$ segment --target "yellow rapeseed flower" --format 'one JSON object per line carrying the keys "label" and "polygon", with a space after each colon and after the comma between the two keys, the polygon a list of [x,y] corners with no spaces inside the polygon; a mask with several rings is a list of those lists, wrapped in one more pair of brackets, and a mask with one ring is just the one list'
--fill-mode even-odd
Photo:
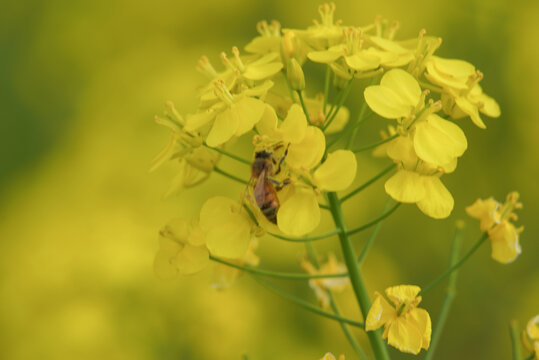
{"label": "yellow rapeseed flower", "polygon": [[386,192],[394,199],[400,202],[415,203],[427,215],[434,218],[445,218],[451,213],[454,203],[452,196],[440,180],[441,175],[451,172],[455,169],[458,157],[462,155],[467,147],[467,141],[463,132],[457,125],[440,117],[434,113],[439,109],[439,103],[434,103],[425,109],[424,98],[427,92],[422,92],[417,80],[407,72],[401,69],[394,69],[389,71],[382,77],[380,85],[370,86],[366,88],[364,93],[366,102],[373,111],[383,117],[397,120],[396,132],[399,136],[384,146],[386,154],[398,164],[398,172],[389,179],[385,185]]}
{"label": "yellow rapeseed flower", "polygon": [[256,28],[260,35],[252,40],[245,46],[245,50],[248,52],[261,55],[269,53],[279,53],[281,40],[281,24],[277,21],[273,20],[269,25],[266,21],[261,21],[257,24]]}
{"label": "yellow rapeseed flower", "polygon": [[442,87],[442,99],[444,112],[455,119],[469,116],[475,125],[481,128],[487,128],[480,116],[479,112],[483,113],[488,116],[495,118],[500,116],[500,110],[499,106],[495,100],[483,93],[482,89],[478,83],[482,79],[483,75],[475,69],[473,65],[465,61],[456,59],[445,59],[433,55],[426,63],[426,70],[425,77],[434,84],[438,85]]}
{"label": "yellow rapeseed flower", "polygon": [[384,325],[382,337],[388,340],[388,344],[395,347],[401,351],[407,353],[418,354],[422,348],[426,350],[430,346],[431,332],[431,320],[427,311],[417,307],[422,298],[418,295],[421,289],[417,286],[411,285],[400,285],[385,289],[385,296],[375,292],[375,298],[366,318],[365,329],[368,331],[375,330]]}
{"label": "yellow rapeseed flower", "polygon": [[[232,286],[237,278],[243,274],[243,270],[220,263],[217,263],[214,267],[212,277],[211,286],[217,289],[225,289]],[[226,259],[229,261],[238,265],[255,267],[259,265],[260,258],[254,253],[258,246],[258,239],[252,237],[246,252],[241,258],[235,259]]]}
{"label": "yellow rapeseed flower", "polygon": [[[332,353],[328,352],[319,360],[337,360],[337,359]],[[338,359],[339,360],[345,360],[345,356],[344,355],[340,355]]]}
{"label": "yellow rapeseed flower", "polygon": [[325,149],[325,137],[322,131],[317,127],[308,125],[305,115],[299,105],[295,104],[290,107],[286,117],[281,123],[278,119],[274,109],[268,106],[257,127],[259,134],[255,138],[257,147],[271,152],[275,145],[285,145],[280,148],[288,148],[287,154],[281,165],[280,180],[287,179],[288,183],[279,194],[280,207],[277,213],[277,224],[279,229],[287,235],[300,236],[313,231],[320,222],[320,210],[317,197],[321,191],[338,191],[343,190],[350,186],[356,175],[357,162],[353,153],[347,150],[338,150],[329,154],[324,162],[320,165]]}
{"label": "yellow rapeseed flower", "polygon": [[[328,308],[330,304],[329,297],[327,291],[343,291],[350,281],[347,276],[339,278],[317,278],[309,280],[309,285],[313,290],[322,308]],[[347,270],[346,266],[342,263],[338,262],[333,253],[329,253],[327,262],[322,265],[319,269],[316,269],[312,263],[306,259],[302,261],[301,265],[304,270],[311,275],[328,274],[337,274],[346,272]]]}
{"label": "yellow rapeseed flower", "polygon": [[539,314],[534,317],[528,322],[525,330],[522,335],[522,341],[526,349],[530,352],[534,354],[534,359],[539,360]]}
{"label": "yellow rapeseed flower", "polygon": [[202,138],[195,132],[186,131],[184,127],[185,121],[177,111],[172,103],[167,102],[168,110],[164,112],[164,117],[155,116],[155,121],[159,124],[165,126],[171,130],[171,134],[170,139],[167,145],[155,158],[152,162],[150,171],[154,171],[168,161],[177,161],[179,165],[179,169],[171,185],[165,196],[176,193],[185,188],[188,188],[199,184],[208,178],[221,155],[202,146]]}
{"label": "yellow rapeseed flower", "polygon": [[473,205],[466,207],[466,212],[472,217],[480,220],[480,228],[482,232],[487,232],[491,241],[492,250],[491,255],[493,259],[501,263],[506,264],[515,260],[521,252],[521,247],[519,243],[519,237],[524,227],[517,228],[510,220],[517,220],[517,216],[513,211],[522,207],[522,203],[518,202],[519,194],[515,192],[508,194],[505,204],[501,204],[493,198],[484,199],[478,199]]}
{"label": "yellow rapeseed flower", "polygon": [[[185,129],[190,132],[201,131],[206,126],[211,123],[206,139],[207,144],[212,147],[216,147],[225,143],[235,136],[240,136],[251,130],[260,119],[264,111],[266,105],[263,101],[253,95],[258,95],[258,89],[249,89],[237,95],[233,95],[222,80],[214,81],[215,93],[220,100],[210,108],[190,116],[186,119]],[[259,87],[267,91],[268,85],[264,84]]]}
{"label": "yellow rapeseed flower", "polygon": [[200,214],[200,227],[203,233],[207,247],[212,255],[232,259],[237,259],[242,257],[247,253],[252,236],[252,224],[249,217],[239,203],[225,197],[217,196],[206,201],[202,207]]}
{"label": "yellow rapeseed flower", "polygon": [[159,233],[159,243],[160,247],[155,257],[154,264],[154,271],[159,278],[166,279],[170,279],[180,275],[193,274],[205,268],[209,262],[209,252],[205,245],[205,239],[198,224],[194,221],[188,221],[184,219],[178,218],[170,221]]}

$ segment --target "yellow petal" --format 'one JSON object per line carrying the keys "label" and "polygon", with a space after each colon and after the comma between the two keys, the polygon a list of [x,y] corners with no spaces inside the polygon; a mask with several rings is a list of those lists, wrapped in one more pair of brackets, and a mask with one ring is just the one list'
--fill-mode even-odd
{"label": "yellow petal", "polygon": [[413,285],[399,285],[397,286],[390,287],[385,290],[385,292],[388,297],[395,305],[400,306],[400,304],[413,302],[417,297],[421,289],[417,286]]}
{"label": "yellow petal", "polygon": [[315,51],[309,52],[307,56],[311,61],[320,63],[324,63],[328,64],[333,62],[335,61],[345,53],[341,49],[337,49],[337,50]]}
{"label": "yellow petal", "polygon": [[248,66],[246,70],[242,75],[246,78],[250,80],[262,80],[270,77],[274,75],[280,71],[284,66],[280,63],[275,62],[273,63],[264,64],[258,65],[254,65]]}
{"label": "yellow petal", "polygon": [[212,197],[204,203],[200,213],[200,225],[206,234],[206,244],[211,254],[232,259],[242,257],[246,252],[248,248],[250,240],[250,223],[240,211],[239,205],[232,200],[225,197]]}
{"label": "yellow petal", "polygon": [[387,144],[386,154],[392,159],[397,162],[402,163],[404,168],[415,168],[417,163],[418,159],[414,149],[414,144],[410,136],[399,136],[394,140]]}
{"label": "yellow petal", "polygon": [[294,194],[282,204],[277,213],[277,223],[280,230],[287,235],[298,236],[304,235],[314,230],[318,225],[320,221],[320,209],[314,191],[309,188],[302,188],[296,187]]}
{"label": "yellow petal", "polygon": [[423,199],[426,193],[422,178],[422,176],[415,172],[402,169],[399,171],[386,181],[385,186],[386,193],[397,201],[407,203],[414,203]]}
{"label": "yellow petal", "polygon": [[222,112],[216,116],[215,120],[206,140],[207,144],[212,147],[216,147],[224,143],[232,138],[238,128],[239,120],[237,112],[230,109],[227,109]]}
{"label": "yellow petal", "polygon": [[397,319],[397,312],[379,293],[375,293],[375,298],[368,313],[365,323],[365,331],[375,330],[379,328],[385,324],[391,319]]}
{"label": "yellow petal", "polygon": [[480,128],[485,129],[486,127],[479,114],[477,105],[471,103],[467,98],[461,97],[456,97],[455,102],[459,109],[470,117],[473,123]]}
{"label": "yellow petal", "polygon": [[422,336],[415,326],[411,326],[404,317],[399,317],[391,324],[389,329],[388,336],[388,343],[398,349],[402,352],[414,354],[418,354],[421,349],[422,343]]}
{"label": "yellow petal", "polygon": [[475,68],[471,63],[456,59],[445,59],[434,56],[433,55],[426,65],[427,72],[425,75],[428,80],[443,87],[447,87],[459,90],[464,90],[468,87],[467,83],[469,76],[472,76],[475,72]]}
{"label": "yellow petal", "polygon": [[281,38],[278,36],[259,36],[250,41],[244,48],[248,52],[257,54],[261,54],[274,51],[278,51],[280,46]]}
{"label": "yellow petal", "polygon": [[287,116],[279,128],[282,135],[283,142],[288,143],[300,143],[305,136],[307,129],[307,120],[301,106],[297,104],[293,104],[290,108],[288,112]]}
{"label": "yellow petal", "polygon": [[415,325],[419,332],[422,336],[422,347],[426,350],[429,348],[430,344],[432,329],[431,319],[429,313],[425,309],[415,308],[411,309],[407,315],[407,319]]}
{"label": "yellow petal", "polygon": [[395,91],[389,88],[377,85],[367,87],[364,91],[364,98],[370,108],[377,114],[388,119],[396,119],[406,117],[410,115],[413,108],[411,105],[403,103],[401,99]]}
{"label": "yellow petal", "polygon": [[424,176],[423,179],[425,194],[424,198],[416,203],[420,210],[425,214],[436,219],[441,219],[449,216],[454,206],[454,200],[451,194],[437,176]]}
{"label": "yellow petal", "polygon": [[500,219],[496,212],[500,206],[498,202],[491,197],[491,198],[485,200],[477,199],[473,204],[469,206],[465,209],[468,215],[472,217],[480,220],[480,228],[482,232],[489,230],[494,223]]}
{"label": "yellow petal", "polygon": [[379,67],[380,63],[380,58],[376,55],[363,52],[359,52],[351,56],[346,56],[345,59],[346,64],[351,68],[357,71],[367,71],[375,69]]}
{"label": "yellow petal", "polygon": [[290,167],[298,169],[311,169],[319,163],[323,156],[325,149],[325,137],[323,133],[319,128],[312,126],[308,126],[304,137],[301,142],[296,144],[292,143],[289,148],[288,154],[286,158],[286,162]]}
{"label": "yellow petal", "polygon": [[451,162],[454,158],[459,157],[463,154],[467,147],[467,140],[463,131],[455,123],[443,119],[437,115],[431,114],[426,120],[419,123],[415,126],[416,130],[414,137],[414,148],[417,155],[423,160],[438,166]]}
{"label": "yellow petal", "polygon": [[318,187],[327,191],[338,191],[343,190],[350,186],[356,176],[357,162],[354,153],[348,150],[337,150],[337,151],[330,153],[325,161],[314,173],[314,179]]}
{"label": "yellow petal", "polygon": [[526,331],[529,338],[533,340],[539,340],[539,315],[536,315],[535,317],[529,320],[526,327]]}
{"label": "yellow petal", "polygon": [[179,272],[177,267],[174,261],[178,253],[182,250],[184,246],[173,240],[165,237],[160,237],[159,241],[160,243],[160,248],[157,253],[155,257],[153,266],[155,275],[159,278],[164,280],[171,279],[175,278]]}
{"label": "yellow petal", "polygon": [[277,138],[277,130],[278,118],[275,111],[273,107],[269,105],[266,105],[263,113],[260,120],[256,125],[256,129],[260,135],[266,135],[272,138]]}
{"label": "yellow petal", "polygon": [[185,130],[191,132],[196,130],[200,128],[208,123],[215,118],[215,117],[217,113],[216,111],[205,111],[189,116],[186,121]]}
{"label": "yellow petal", "polygon": [[193,225],[189,234],[187,238],[187,242],[192,245],[195,246],[200,246],[205,244],[205,236],[204,232],[201,227],[197,224],[198,225]]}
{"label": "yellow petal", "polygon": [[258,99],[250,97],[245,97],[236,103],[232,105],[232,109],[237,115],[238,121],[238,125],[234,134],[235,136],[240,136],[247,132],[251,130],[254,126],[261,118],[266,108],[266,104],[262,101]]}
{"label": "yellow petal", "polygon": [[403,104],[413,107],[417,106],[420,100],[421,94],[421,89],[416,79],[409,73],[401,69],[393,69],[389,71],[382,77],[380,85],[394,91],[398,96]]}
{"label": "yellow petal", "polygon": [[193,274],[202,270],[209,264],[209,254],[208,249],[204,246],[198,246],[186,245],[182,251],[180,251],[175,259],[175,263],[178,269],[179,273],[185,275],[189,274]]}
{"label": "yellow petal", "polygon": [[480,111],[488,116],[495,118],[499,117],[501,115],[501,111],[498,103],[491,97],[483,93],[481,86],[479,84],[475,84],[475,85],[470,92],[469,96],[470,100],[477,104],[482,104],[478,107]]}
{"label": "yellow petal", "polygon": [[489,231],[489,237],[491,241],[492,250],[491,255],[493,259],[501,263],[505,264],[513,262],[521,252],[521,248],[519,242],[519,236],[517,231],[513,225],[507,221],[502,221],[502,222]]}

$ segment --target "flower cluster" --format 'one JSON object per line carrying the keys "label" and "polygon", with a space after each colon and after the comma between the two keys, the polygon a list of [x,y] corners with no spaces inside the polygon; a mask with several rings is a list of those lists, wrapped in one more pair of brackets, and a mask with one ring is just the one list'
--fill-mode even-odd
{"label": "flower cluster", "polygon": [[[513,226],[514,210],[521,208],[517,193],[511,193],[503,205],[493,199],[479,200],[467,209],[468,214],[480,220],[481,230],[486,233],[476,247],[423,291],[418,286],[402,285],[387,288],[383,294],[376,293],[371,307],[358,267],[377,234],[375,230],[358,260],[349,237],[389,216],[400,204],[370,223],[349,230],[340,204],[392,171],[384,186],[385,191],[395,202],[415,204],[426,215],[435,219],[448,218],[454,207],[454,198],[441,180],[442,176],[456,171],[458,161],[468,148],[467,137],[455,120],[468,117],[479,128],[487,128],[481,116],[500,117],[500,108],[494,99],[485,94],[479,84],[484,75],[465,60],[442,58],[435,54],[441,44],[441,38],[427,36],[424,29],[413,39],[397,39],[399,24],[378,18],[363,27],[346,25],[334,18],[335,4],[324,4],[319,7],[320,20],[305,29],[282,28],[277,21],[257,23],[258,35],[241,50],[237,47],[220,54],[221,68],[215,67],[205,55],[199,60],[197,68],[209,81],[198,90],[198,108],[183,117],[169,102],[164,115],[155,119],[171,131],[170,142],[152,163],[152,171],[168,161],[179,162],[180,168],[169,194],[200,184],[213,174],[225,176],[239,183],[232,198],[217,196],[206,199],[196,219],[173,219],[159,233],[160,248],[155,258],[155,272],[161,277],[167,278],[200,272],[214,260],[213,287],[226,288],[244,271],[258,275],[307,280],[322,310],[288,293],[287,298],[317,313],[340,321],[349,339],[345,323],[363,327],[361,323],[345,319],[339,315],[331,292],[342,290],[351,282],[365,320],[364,328],[368,333],[376,358],[387,358],[385,345],[376,329],[383,327],[382,338],[402,352],[417,354],[430,346],[431,320],[428,312],[418,307],[425,293],[456,270],[489,235],[492,246],[492,258],[503,263],[511,262],[520,254],[519,235],[522,229]],[[307,256],[300,264],[307,274],[280,273],[256,268],[260,261],[255,251],[264,234],[290,241],[307,242]],[[366,183],[342,196],[355,182],[357,173],[364,171],[357,163],[356,152],[374,148],[373,156],[388,157],[392,165]],[[383,131],[383,139],[355,151],[356,135],[362,122],[375,117]],[[338,235],[343,253],[344,264],[332,253],[321,267],[311,241]],[[325,211],[330,213],[336,228],[326,235],[308,235],[318,230]],[[324,67],[326,75],[323,88],[316,89],[317,82],[309,77],[311,68]],[[231,173],[219,165],[221,157],[228,157],[245,168]],[[246,155],[233,153],[231,147],[241,137],[251,146]],[[346,100],[360,104],[358,118],[352,118]],[[529,338],[537,349],[536,321],[528,329]],[[355,92],[351,86],[361,84],[366,80],[370,84]],[[271,288],[282,294],[283,290],[269,283]],[[336,359],[330,352],[323,359]],[[351,341],[361,358],[359,346]],[[330,305],[335,314],[325,312]],[[307,62],[314,63],[304,72]]]}

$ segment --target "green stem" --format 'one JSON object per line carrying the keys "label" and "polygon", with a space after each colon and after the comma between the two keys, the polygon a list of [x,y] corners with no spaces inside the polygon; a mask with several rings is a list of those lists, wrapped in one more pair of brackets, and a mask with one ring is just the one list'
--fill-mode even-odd
{"label": "green stem", "polygon": [[352,151],[355,153],[357,153],[369,150],[375,148],[388,142],[392,140],[397,138],[399,135],[400,134],[395,134],[387,138],[371,144]]}
{"label": "green stem", "polygon": [[240,183],[247,185],[249,182],[244,180],[229,173],[217,167],[214,167],[213,171],[214,171],[222,175]]}
{"label": "green stem", "polygon": [[[339,238],[343,254],[348,271],[350,275],[350,280],[363,317],[366,318],[368,312],[371,306],[370,300],[359,267],[357,263],[355,251],[348,236],[341,205],[339,198],[335,192],[330,192],[327,194],[333,219],[336,227],[340,229]],[[382,339],[381,330],[367,332],[368,338],[375,356],[376,360],[388,360],[389,356],[386,346]]]}
{"label": "green stem", "polygon": [[309,237],[297,238],[288,237],[288,236],[271,233],[269,233],[270,235],[279,239],[280,239],[293,242],[306,242],[311,241],[318,240],[330,237],[338,234],[341,230],[337,229],[330,232],[319,235]]}
{"label": "green stem", "polygon": [[298,95],[300,102],[301,105],[304,113],[306,117],[307,121],[310,124],[308,125],[312,125],[310,119],[308,111],[305,104],[303,96],[301,91],[296,91]]}
{"label": "green stem", "polygon": [[486,231],[469,251],[456,263],[448,269],[437,278],[424,288],[419,294],[419,295],[423,296],[430,291],[453,272],[457,269],[477,250],[488,237],[488,233]]}
{"label": "green stem", "polygon": [[[370,235],[358,259],[358,263],[360,266],[363,262],[377,235],[382,224],[383,220],[380,220],[376,225],[374,229]],[[391,205],[392,200],[393,199],[389,198],[386,203],[383,211],[386,212],[389,207],[390,203]]]}
{"label": "green stem", "polygon": [[397,203],[389,210],[385,212],[377,218],[374,220],[370,222],[358,227],[351,230],[347,231],[346,235],[349,236],[357,233],[367,229],[374,225],[375,225],[383,220],[392,214],[401,204],[402,203]]}
{"label": "green stem", "polygon": [[375,182],[396,167],[396,164],[391,164],[391,165],[382,170],[379,174],[376,175],[372,178],[348,194],[342,197],[341,202],[344,202],[363,190],[364,189]]}
{"label": "green stem", "polygon": [[510,323],[510,333],[512,344],[512,348],[513,360],[521,360],[522,358],[522,354],[520,345],[519,326],[518,322],[516,320],[512,320]]}
{"label": "green stem", "polygon": [[322,112],[325,114],[326,110],[329,93],[329,88],[331,73],[331,69],[329,65],[327,65],[325,78],[324,91],[324,95]]}
{"label": "green stem", "polygon": [[[357,121],[354,124],[346,143],[345,149],[350,149],[350,148],[355,140],[357,133],[359,129],[359,125],[364,121],[365,121],[365,115],[367,108],[367,104],[365,100],[364,100],[361,106]],[[370,85],[374,85],[375,82],[377,82],[378,76],[374,76],[371,81]]]}
{"label": "green stem", "polygon": [[324,274],[315,274],[315,275],[299,273],[292,273],[271,271],[248,266],[239,265],[229,261],[210,255],[210,260],[219,263],[250,273],[263,276],[279,278],[288,279],[304,280],[306,279],[329,278],[340,278],[348,276],[348,273]]}
{"label": "green stem", "polygon": [[[432,360],[441,336],[442,331],[447,320],[452,303],[456,294],[457,271],[454,271],[449,278],[447,290],[440,312],[438,319],[433,331],[430,346],[426,353],[425,360]],[[457,225],[451,251],[450,262],[450,266],[456,265],[461,247],[462,233],[462,227]]]}
{"label": "green stem", "polygon": [[240,162],[246,164],[250,166],[252,163],[251,161],[247,160],[228,152],[219,148],[208,146],[204,141],[203,145],[210,149],[215,151],[224,155]]}
{"label": "green stem", "polygon": [[535,353],[530,354],[527,358],[526,356],[525,360],[533,360],[535,356]]}
{"label": "green stem", "polygon": [[304,300],[299,298],[296,296],[291,294],[270,282],[260,277],[256,276],[255,275],[254,279],[272,291],[280,295],[299,306],[303,308],[321,316],[340,321],[360,328],[364,328],[364,324],[353,320],[347,319],[337,315],[329,313],[324,311]]}
{"label": "green stem", "polygon": [[[346,324],[342,322],[340,322],[341,327],[346,337],[353,348],[358,355],[362,360],[367,360],[368,358],[355,338],[348,328]],[[307,242],[305,245],[308,254],[315,268],[319,270],[320,265],[318,261],[316,251],[313,246],[311,242]],[[336,315],[340,316],[340,312],[338,307],[330,290],[328,288],[327,292],[329,300],[330,305],[332,309]]]}
{"label": "green stem", "polygon": [[348,81],[346,88],[339,99],[337,106],[334,112],[329,114],[328,115],[326,122],[322,128],[324,130],[326,130],[336,117],[337,114],[340,110],[345,101],[349,94],[351,89],[353,78]]}

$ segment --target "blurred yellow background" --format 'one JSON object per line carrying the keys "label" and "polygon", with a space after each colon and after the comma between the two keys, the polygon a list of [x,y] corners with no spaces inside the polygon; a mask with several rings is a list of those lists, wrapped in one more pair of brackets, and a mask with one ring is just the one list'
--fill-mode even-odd
{"label": "blurred yellow background", "polygon": [[[200,55],[206,55],[218,64],[218,54],[236,45],[242,48],[255,34],[256,21],[278,19],[284,27],[305,27],[317,16],[317,1],[169,1],[136,2],[123,0],[91,1],[32,1],[4,3],[0,18],[0,359],[241,359],[247,353],[252,360],[277,359],[317,360],[327,351],[356,358],[336,322],[319,318],[267,292],[246,275],[225,292],[210,288],[211,268],[197,275],[163,283],[155,278],[152,269],[159,228],[174,216],[195,216],[208,195],[240,196],[241,186],[215,174],[203,186],[163,200],[175,167],[148,174],[150,161],[166,143],[169,134],[151,120],[172,99],[182,114],[196,108],[195,88],[206,81],[194,68]],[[337,1],[337,16],[347,24],[367,24],[378,14],[401,21],[400,38],[414,37],[422,27],[444,39],[439,55],[469,60],[486,75],[482,87],[502,105],[502,118],[487,120],[488,131],[478,129],[467,120],[460,123],[468,135],[469,147],[456,173],[443,178],[456,199],[454,214],[444,221],[429,220],[413,206],[404,206],[384,224],[364,269],[370,293],[398,283],[426,284],[446,267],[455,220],[467,219],[465,248],[480,235],[476,221],[466,218],[463,209],[478,197],[496,196],[501,201],[510,190],[520,191],[524,205],[519,223],[527,226],[521,238],[523,253],[514,264],[502,266],[491,259],[487,247],[481,249],[459,273],[458,293],[436,359],[506,359],[510,357],[509,320],[515,317],[523,324],[539,311],[538,227],[539,207],[539,100],[539,1],[484,0],[394,1],[369,2]],[[297,261],[304,249],[300,246],[264,237],[259,252],[262,267],[299,272]],[[359,225],[379,212],[385,200],[381,181],[344,210],[356,214],[348,222]],[[386,164],[365,154],[359,158],[358,182],[369,178]],[[348,317],[360,317],[350,289],[337,297]],[[279,281],[282,286],[312,302],[316,300],[305,283]],[[442,287],[423,300],[435,322],[443,295]],[[371,143],[382,124],[367,122],[358,142]],[[335,240],[324,240],[317,245],[321,252],[333,249],[340,256]],[[390,349],[393,359],[413,358]],[[369,233],[363,233],[355,241],[360,247]],[[248,178],[250,169],[237,167]],[[361,343],[367,346],[366,338],[358,331]],[[355,89],[354,97],[360,101],[360,89]],[[354,115],[359,105],[349,104]],[[233,151],[245,151],[240,143]]]}

